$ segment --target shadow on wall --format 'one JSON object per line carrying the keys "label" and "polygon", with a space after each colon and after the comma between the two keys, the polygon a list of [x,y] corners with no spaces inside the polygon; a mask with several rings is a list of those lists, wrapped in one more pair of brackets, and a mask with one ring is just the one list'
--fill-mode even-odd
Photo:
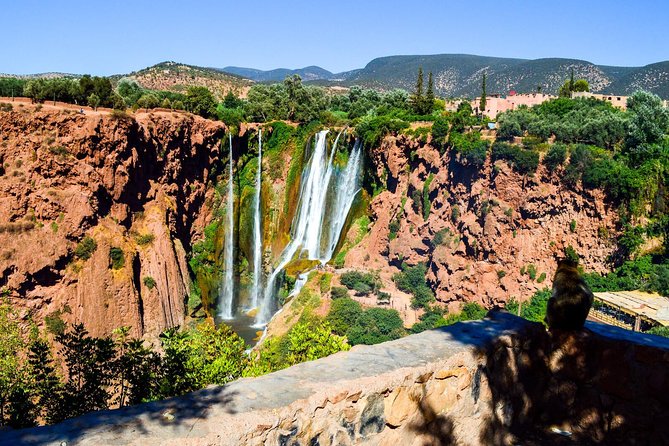
{"label": "shadow on wall", "polygon": [[[476,353],[481,356],[480,367],[474,374],[470,390],[475,401],[480,398],[489,399],[492,417],[483,417],[479,442],[488,445],[646,445],[669,444],[669,348],[665,339],[649,335],[642,335],[611,327],[588,323],[587,328],[576,332],[547,332],[541,324],[529,323],[523,336],[500,336],[487,348],[478,348]],[[423,421],[410,427],[416,434],[428,440],[416,444],[433,445],[461,444],[462,439],[454,436],[454,423],[447,415],[438,415],[421,401],[419,405]],[[457,341],[470,343],[467,333],[491,329],[483,320],[467,324],[468,329],[448,331]],[[513,317],[507,313],[493,311],[488,316],[493,319]],[[492,393],[484,397],[479,394],[483,391]]]}
{"label": "shadow on wall", "polygon": [[121,409],[92,412],[79,417],[70,419],[58,424],[14,431],[0,432],[0,445],[20,445],[24,444],[37,445],[49,444],[68,445],[76,445],[82,439],[112,426],[135,432],[138,437],[145,436],[151,439],[153,443],[160,443],[160,439],[167,440],[187,432],[197,439],[197,431],[193,431],[196,421],[208,417],[212,408],[224,408],[226,414],[235,414],[232,403],[236,393],[227,391],[227,386],[213,386],[196,392],[173,398],[135,406],[129,406]]}

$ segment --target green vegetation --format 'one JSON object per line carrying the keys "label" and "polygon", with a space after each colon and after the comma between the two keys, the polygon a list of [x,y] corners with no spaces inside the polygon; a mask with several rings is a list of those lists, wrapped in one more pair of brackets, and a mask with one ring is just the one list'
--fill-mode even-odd
{"label": "green vegetation", "polygon": [[462,164],[478,168],[482,167],[485,162],[488,153],[489,143],[481,139],[480,132],[460,133],[451,131],[449,138],[449,142],[452,148],[459,156]]}
{"label": "green vegetation", "polygon": [[413,295],[412,302],[412,309],[425,308],[435,299],[434,294],[427,284],[426,276],[427,270],[425,264],[419,264],[412,267],[406,265],[402,265],[402,271],[393,276],[393,280],[401,291],[409,293]]}
{"label": "green vegetation", "polygon": [[522,175],[533,174],[537,170],[539,163],[539,153],[533,150],[525,149],[502,141],[498,141],[493,144],[492,153],[492,157],[493,161],[500,160],[504,160],[508,162],[515,171]]}
{"label": "green vegetation", "polygon": [[373,293],[377,293],[381,285],[378,275],[370,273],[364,273],[357,271],[350,271],[343,273],[340,277],[340,283],[350,290],[354,290],[358,296],[364,296]]}
{"label": "green vegetation", "polygon": [[147,233],[145,234],[138,234],[135,238],[136,241],[138,245],[143,246],[149,245],[152,244],[155,239],[155,235],[151,233]]}
{"label": "green vegetation", "polygon": [[344,297],[333,301],[326,319],[335,334],[348,337],[348,342],[352,345],[364,344],[371,345],[399,338],[405,334],[401,318],[396,310],[380,308],[372,308],[363,310],[359,303],[347,297]]}
{"label": "green vegetation", "polygon": [[74,255],[78,258],[82,260],[87,260],[91,257],[93,253],[97,248],[97,243],[91,236],[85,236],[81,241],[75,248]]}
{"label": "green vegetation", "polygon": [[117,270],[123,268],[125,262],[125,258],[124,253],[122,249],[118,247],[111,247],[109,255],[110,259],[110,262],[112,269]]}
{"label": "green vegetation", "polygon": [[157,284],[157,283],[153,277],[149,276],[145,276],[142,281],[145,286],[150,290],[154,288]]}
{"label": "green vegetation", "polygon": [[430,173],[425,181],[423,185],[422,198],[422,206],[423,216],[424,220],[427,220],[429,216],[431,208],[431,202],[429,196],[429,191],[430,185],[434,178],[434,174]]}
{"label": "green vegetation", "polygon": [[[512,298],[506,305],[506,310],[513,314],[518,315],[530,321],[544,323],[544,320],[546,312],[546,307],[548,300],[551,296],[551,289],[546,288],[536,292],[529,301],[521,304]],[[520,308],[520,315],[519,312],[519,306]]]}
{"label": "green vegetation", "polygon": [[430,329],[452,325],[456,323],[472,320],[479,320],[486,316],[487,312],[483,307],[473,302],[469,302],[464,304],[459,312],[453,313],[444,313],[443,309],[435,305],[426,307],[426,311],[420,316],[420,320],[411,327],[410,332],[417,333]]}
{"label": "green vegetation", "polygon": [[[180,395],[214,384],[223,384],[244,376],[254,376],[283,368],[301,362],[319,358],[349,348],[345,338],[335,334],[327,322],[319,319],[301,320],[282,338],[268,340],[258,353],[247,354],[245,342],[226,325],[213,326],[212,322],[204,322],[190,329],[173,328],[160,335],[160,354],[142,341],[131,337],[129,326],[114,330],[113,336],[91,337],[82,323],[69,327],[60,318],[61,312],[52,315],[48,327],[61,347],[57,356],[52,353],[50,345],[35,327],[26,327],[9,303],[0,301],[0,426],[27,427],[42,423],[51,424],[92,411],[126,406]],[[387,331],[389,322],[387,318],[374,318],[381,332]]]}

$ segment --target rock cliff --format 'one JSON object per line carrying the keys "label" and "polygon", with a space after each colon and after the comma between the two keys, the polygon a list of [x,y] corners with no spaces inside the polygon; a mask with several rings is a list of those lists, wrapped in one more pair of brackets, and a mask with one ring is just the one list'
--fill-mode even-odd
{"label": "rock cliff", "polygon": [[[185,257],[193,239],[202,231],[208,212],[204,211],[211,200],[206,184],[218,157],[220,140],[225,132],[224,125],[189,115],[168,112],[138,113],[131,117],[122,114],[88,113],[84,115],[68,110],[42,110],[27,107],[0,114],[0,236],[0,288],[25,315],[37,321],[61,319],[68,322],[83,322],[93,335],[103,335],[122,325],[131,325],[134,335],[155,335],[166,328],[183,323],[190,281]],[[76,249],[84,237],[91,237],[96,244],[84,252]]]}
{"label": "rock cliff", "polygon": [[[349,251],[344,262],[347,267],[382,271],[381,276],[387,289],[395,288],[390,278],[404,261],[411,266],[423,261],[428,267],[428,281],[440,302],[475,301],[489,308],[513,298],[526,300],[538,289],[549,286],[556,266],[555,258],[562,255],[567,246],[575,248],[586,271],[608,271],[607,260],[616,248],[612,238],[616,233],[617,209],[606,201],[603,192],[566,187],[560,180],[561,171],[549,172],[542,164],[534,176],[523,176],[515,172],[503,161],[492,162],[489,156],[482,169],[466,166],[450,150],[442,153],[430,144],[408,136],[387,136],[381,144],[370,152],[371,168],[387,188],[372,199],[370,212],[372,223],[368,234],[359,245]],[[423,202],[426,198],[430,203],[430,209],[426,219]]]}

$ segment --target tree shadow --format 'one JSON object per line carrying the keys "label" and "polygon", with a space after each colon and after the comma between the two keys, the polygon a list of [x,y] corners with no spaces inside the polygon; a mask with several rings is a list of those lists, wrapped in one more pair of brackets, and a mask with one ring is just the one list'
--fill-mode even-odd
{"label": "tree shadow", "polygon": [[[0,444],[15,445],[68,444],[75,444],[85,437],[96,435],[103,444],[113,442],[113,436],[131,433],[136,436],[149,436],[154,440],[160,437],[167,439],[177,433],[181,435],[187,432],[193,433],[193,437],[197,436],[196,424],[200,420],[206,419],[212,411],[220,409],[229,414],[235,414],[234,400],[237,392],[229,391],[227,386],[212,386],[179,397],[111,410],[92,412],[79,417],[66,420],[58,424],[27,429],[0,431]],[[116,439],[114,443],[123,444],[122,440]],[[158,437],[156,428],[162,431]]]}

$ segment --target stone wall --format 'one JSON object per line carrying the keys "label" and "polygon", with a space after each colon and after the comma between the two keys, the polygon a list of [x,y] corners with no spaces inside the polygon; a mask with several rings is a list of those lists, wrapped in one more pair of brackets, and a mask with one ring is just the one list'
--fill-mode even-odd
{"label": "stone wall", "polygon": [[590,323],[587,330],[574,334],[548,334],[541,326],[498,311],[486,319],[434,330],[375,346],[364,346],[254,379],[245,379],[220,387],[212,387],[179,398],[118,410],[94,413],[50,427],[0,433],[0,444],[17,444],[120,445],[340,445],[363,444],[369,445],[610,444],[669,444],[669,366],[669,340]]}

